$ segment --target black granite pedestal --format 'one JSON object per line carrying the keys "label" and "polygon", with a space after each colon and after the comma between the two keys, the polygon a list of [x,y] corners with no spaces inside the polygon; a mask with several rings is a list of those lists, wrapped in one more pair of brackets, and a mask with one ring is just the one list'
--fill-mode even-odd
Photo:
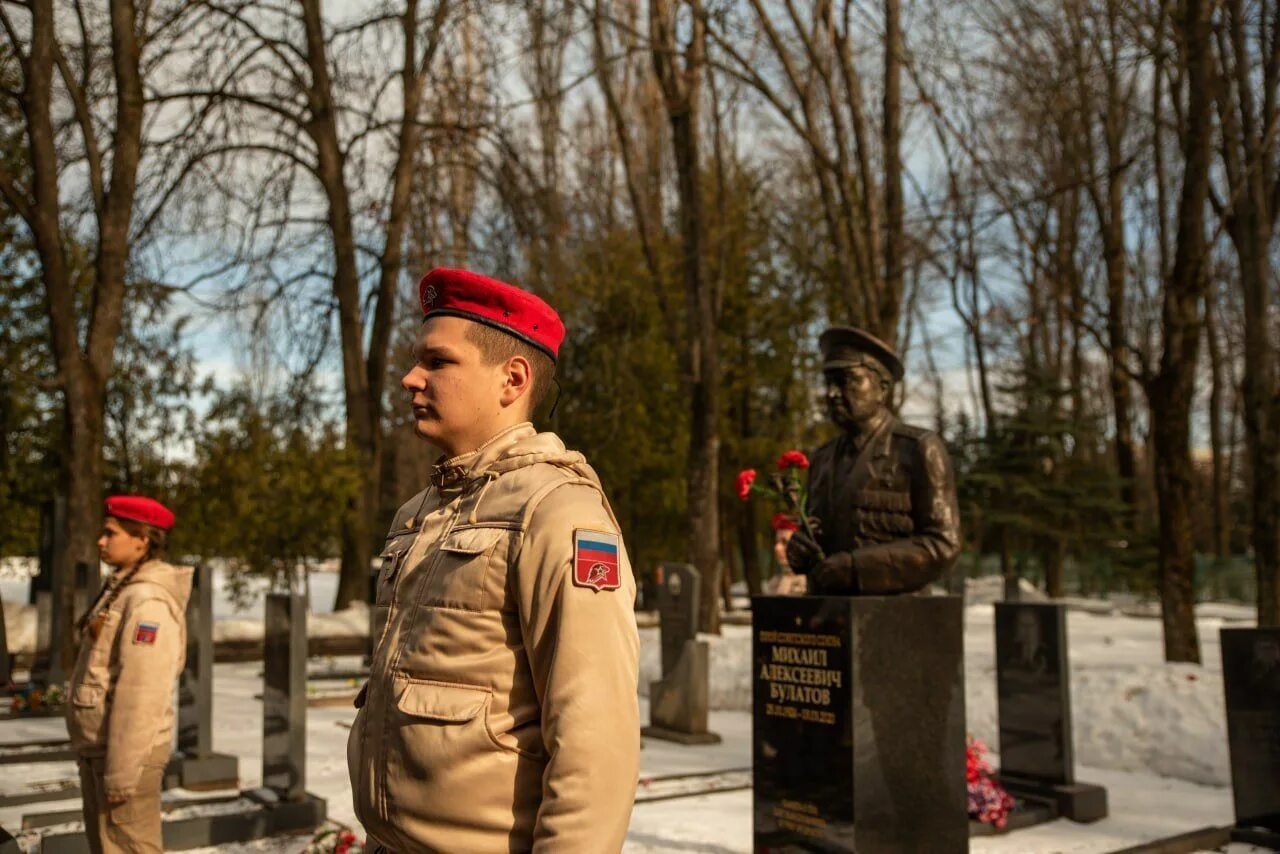
{"label": "black granite pedestal", "polygon": [[969,830],[966,809],[962,603],[958,597],[766,597],[753,597],[754,847],[755,852],[886,852],[925,851],[945,854],[968,851]]}
{"label": "black granite pedestal", "polygon": [[1280,850],[1280,628],[1236,628],[1220,630],[1227,726],[1234,808],[1236,823],[1230,834],[1233,840]]}
{"label": "black granite pedestal", "polygon": [[1077,822],[1093,822],[1108,816],[1107,793],[1102,786],[1075,781],[1067,637],[1066,606],[1050,603],[1003,602],[995,604],[996,659],[1000,756],[999,780],[1025,811],[1033,811],[1044,821],[1064,817]]}

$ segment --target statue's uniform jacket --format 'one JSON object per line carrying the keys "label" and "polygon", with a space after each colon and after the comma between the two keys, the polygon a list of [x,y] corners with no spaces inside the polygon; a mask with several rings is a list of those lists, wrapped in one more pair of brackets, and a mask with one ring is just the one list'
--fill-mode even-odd
{"label": "statue's uniform jacket", "polygon": [[638,638],[634,615],[635,581],[618,536],[619,589],[598,590],[575,583],[573,564],[576,531],[620,533],[594,471],[554,435],[523,424],[500,433],[479,450],[439,465],[434,483],[399,509],[386,539],[374,606],[386,616],[348,743],[348,760],[357,817],[372,838],[391,850],[409,852],[620,851],[634,800],[639,765]]}
{"label": "statue's uniform jacket", "polygon": [[952,566],[960,550],[959,516],[952,469],[944,442],[936,433],[905,424],[886,411],[864,438],[844,433],[817,449],[811,456],[808,510],[822,523],[817,538],[826,555],[850,552],[859,594],[884,594],[914,592],[934,581]]}

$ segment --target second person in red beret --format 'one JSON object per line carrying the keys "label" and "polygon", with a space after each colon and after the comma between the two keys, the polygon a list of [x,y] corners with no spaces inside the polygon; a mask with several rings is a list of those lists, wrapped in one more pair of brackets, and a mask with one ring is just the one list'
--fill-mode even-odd
{"label": "second person in red beret", "polygon": [[114,568],[93,605],[78,621],[79,655],[68,686],[67,725],[73,747],[78,755],[86,834],[92,852],[162,852],[161,795],[163,772],[171,754],[174,725],[173,694],[175,682],[184,665],[186,642],[185,607],[192,588],[192,568],[171,566],[164,560],[167,537],[174,524],[174,514],[156,500],[140,496],[112,496],[105,501],[105,518],[98,544],[101,561]]}

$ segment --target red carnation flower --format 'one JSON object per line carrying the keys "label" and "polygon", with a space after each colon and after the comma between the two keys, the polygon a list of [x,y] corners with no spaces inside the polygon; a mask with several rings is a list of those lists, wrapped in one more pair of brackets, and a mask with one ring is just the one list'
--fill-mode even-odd
{"label": "red carnation flower", "polygon": [[804,469],[809,468],[809,462],[805,454],[798,450],[793,449],[785,452],[779,457],[777,465],[779,471],[784,471],[791,468]]}
{"label": "red carnation flower", "polygon": [[751,488],[757,476],[756,469],[747,469],[740,472],[737,477],[736,485],[737,495],[741,500],[746,501],[749,499]]}

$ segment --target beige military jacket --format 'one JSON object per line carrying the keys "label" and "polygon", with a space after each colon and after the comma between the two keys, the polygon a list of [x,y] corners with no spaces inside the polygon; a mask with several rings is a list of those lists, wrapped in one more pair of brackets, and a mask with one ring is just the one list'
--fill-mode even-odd
{"label": "beige military jacket", "polygon": [[621,849],[633,805],[639,767],[638,638],[634,615],[635,582],[614,518],[594,471],[552,433],[538,433],[526,422],[497,435],[479,450],[439,466],[436,483],[401,507],[387,537],[375,603],[386,619],[347,745],[356,815],[372,839],[397,852],[615,852]]}
{"label": "beige military jacket", "polygon": [[193,569],[149,560],[131,574],[116,571],[107,581],[107,586],[82,624],[78,659],[68,687],[67,724],[72,746],[83,756],[105,756],[105,785],[109,796],[129,796],[138,782],[144,761],[157,746],[172,743],[174,723],[173,695],[175,682],[184,665],[186,645],[185,607],[192,588]]}

